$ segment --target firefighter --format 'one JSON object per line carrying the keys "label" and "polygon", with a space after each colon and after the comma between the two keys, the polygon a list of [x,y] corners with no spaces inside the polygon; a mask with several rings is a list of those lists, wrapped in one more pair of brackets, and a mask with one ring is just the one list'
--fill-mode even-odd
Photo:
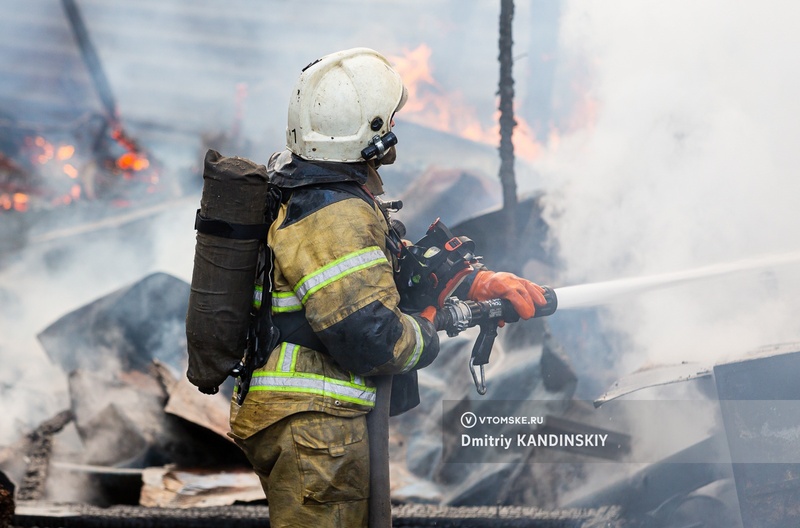
{"label": "firefighter", "polygon": [[[270,524],[274,527],[356,527],[368,525],[369,455],[366,416],[375,405],[376,390],[371,376],[386,375],[415,380],[415,371],[432,363],[440,346],[434,323],[435,307],[418,314],[401,313],[394,279],[392,233],[375,197],[383,192],[377,167],[394,161],[395,149],[380,143],[392,130],[394,113],[402,107],[408,94],[399,75],[382,55],[364,47],[330,54],[306,66],[290,94],[286,149],[272,155],[267,166],[271,182],[281,188],[282,204],[267,238],[273,251],[272,300],[273,320],[281,331],[281,342],[272,352],[265,366],[254,372],[247,397],[240,406],[234,397],[231,412],[231,433],[259,475],[270,506]],[[539,287],[513,275],[480,271],[471,283],[469,294],[474,300],[509,297],[523,318],[532,317],[536,306],[546,304]],[[398,413],[416,404],[413,387],[405,401],[391,402]],[[375,155],[366,161],[361,153],[369,146]]]}

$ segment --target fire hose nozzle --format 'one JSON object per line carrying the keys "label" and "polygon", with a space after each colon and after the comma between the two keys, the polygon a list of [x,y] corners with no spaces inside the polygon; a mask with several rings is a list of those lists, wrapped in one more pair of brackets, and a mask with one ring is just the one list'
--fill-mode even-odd
{"label": "fire hose nozzle", "polygon": [[547,302],[546,306],[540,306],[536,307],[534,318],[548,316],[556,312],[558,305],[558,300],[554,289],[548,286],[542,286],[544,296]]}
{"label": "fire hose nozzle", "polygon": [[[519,316],[510,301],[503,299],[493,299],[486,301],[463,301],[451,296],[446,302],[443,308],[442,329],[446,330],[451,337],[472,326],[480,326],[481,331],[473,347],[469,363],[469,368],[478,393],[483,396],[487,392],[484,366],[488,363],[489,359],[500,321],[515,322],[519,320]],[[547,302],[544,306],[537,306],[534,317],[542,317],[552,315],[557,309],[558,301],[555,291],[548,286],[543,286],[544,296]]]}

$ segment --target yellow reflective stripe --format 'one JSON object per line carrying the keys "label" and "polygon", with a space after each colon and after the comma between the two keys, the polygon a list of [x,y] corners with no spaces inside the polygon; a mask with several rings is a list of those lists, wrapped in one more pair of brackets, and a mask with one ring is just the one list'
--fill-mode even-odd
{"label": "yellow reflective stripe", "polygon": [[293,291],[291,292],[273,292],[272,297],[272,313],[300,311],[303,307],[301,302]]}
{"label": "yellow reflective stripe", "polygon": [[386,257],[378,246],[372,246],[348,254],[302,278],[293,289],[304,305],[307,301],[308,297],[323,287],[352,273],[386,261]]}
{"label": "yellow reflective stripe", "polygon": [[402,314],[410,320],[414,329],[415,347],[413,352],[406,362],[401,372],[407,372],[416,366],[421,356],[424,347],[424,343],[420,327],[416,320],[412,317],[406,314]]}
{"label": "yellow reflective stripe", "polygon": [[375,388],[363,386],[357,386],[345,381],[307,373],[292,373],[270,372],[269,375],[259,375],[252,378],[250,391],[268,391],[305,393],[321,395],[344,401],[370,406],[374,406],[376,394]]}

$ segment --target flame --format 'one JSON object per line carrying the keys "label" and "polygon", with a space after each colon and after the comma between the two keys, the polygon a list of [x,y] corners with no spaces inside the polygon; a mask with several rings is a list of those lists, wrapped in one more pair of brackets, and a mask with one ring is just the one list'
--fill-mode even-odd
{"label": "flame", "polygon": [[[85,178],[81,178],[81,168],[84,163],[75,146],[67,143],[52,142],[42,135],[24,137],[22,154],[31,165],[30,174],[26,174],[23,183],[19,185],[4,185],[0,193],[0,211],[15,211],[20,212],[31,211],[43,206],[52,207],[65,206],[82,199],[94,199],[94,174],[90,169]],[[145,182],[147,194],[160,191],[160,180],[158,172],[134,140],[125,134],[119,127],[111,132],[112,138],[124,149],[124,153],[117,157],[107,157],[96,161],[90,166],[100,170],[98,178],[106,179],[120,176],[126,180],[135,180],[137,185],[136,189],[142,188],[138,185]]]}
{"label": "flame", "polygon": [[55,147],[42,136],[38,136],[33,139],[33,145],[38,148],[36,152],[33,155],[32,161],[41,164],[47,164],[55,155]]}
{"label": "flame", "polygon": [[[429,46],[423,43],[413,50],[405,50],[403,56],[390,56],[389,59],[402,78],[408,91],[408,101],[399,114],[399,118],[424,126],[463,137],[478,142],[499,146],[499,110],[495,111],[492,125],[485,126],[478,117],[475,108],[465,102],[463,94],[458,91],[446,91],[434,78],[430,63],[432,52]],[[520,116],[515,116],[516,125],[512,138],[516,153],[521,157],[530,161],[534,160],[541,154],[543,147],[537,140],[531,127]]]}
{"label": "flame", "polygon": [[76,179],[78,176],[78,170],[71,164],[64,164],[63,169],[64,173],[72,179]]}
{"label": "flame", "polygon": [[29,201],[29,197],[26,193],[6,193],[0,194],[0,207],[4,210],[14,210],[20,212],[28,211]]}
{"label": "flame", "polygon": [[116,166],[123,171],[140,171],[148,168],[150,164],[147,158],[133,151],[129,151],[121,155],[116,161]]}
{"label": "flame", "polygon": [[63,145],[58,148],[56,152],[56,159],[62,161],[69,160],[73,156],[75,151],[75,147],[71,145]]}
{"label": "flame", "polygon": [[[143,153],[136,142],[129,136],[125,132],[121,127],[116,127],[111,134],[112,138],[125,148],[126,152],[117,158],[116,163],[116,167],[127,172],[137,172],[146,169],[150,166],[150,162]],[[126,173],[128,179],[131,176]]]}

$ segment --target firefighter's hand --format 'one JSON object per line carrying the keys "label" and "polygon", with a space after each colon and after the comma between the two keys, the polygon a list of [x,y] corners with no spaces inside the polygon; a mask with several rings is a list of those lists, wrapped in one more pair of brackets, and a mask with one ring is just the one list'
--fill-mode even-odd
{"label": "firefighter's hand", "polygon": [[481,271],[476,275],[468,294],[468,299],[476,301],[484,301],[499,298],[508,300],[522,319],[529,319],[533,317],[537,306],[545,306],[547,303],[541,286],[508,272],[501,272]]}
{"label": "firefighter's hand", "polygon": [[431,305],[427,307],[419,314],[422,318],[427,320],[433,324],[437,331],[444,330],[446,327],[446,323],[444,314],[439,311],[436,307]]}
{"label": "firefighter's hand", "polygon": [[219,392],[219,388],[218,386],[214,386],[212,387],[198,387],[198,389],[201,393],[209,395],[213,395]]}

